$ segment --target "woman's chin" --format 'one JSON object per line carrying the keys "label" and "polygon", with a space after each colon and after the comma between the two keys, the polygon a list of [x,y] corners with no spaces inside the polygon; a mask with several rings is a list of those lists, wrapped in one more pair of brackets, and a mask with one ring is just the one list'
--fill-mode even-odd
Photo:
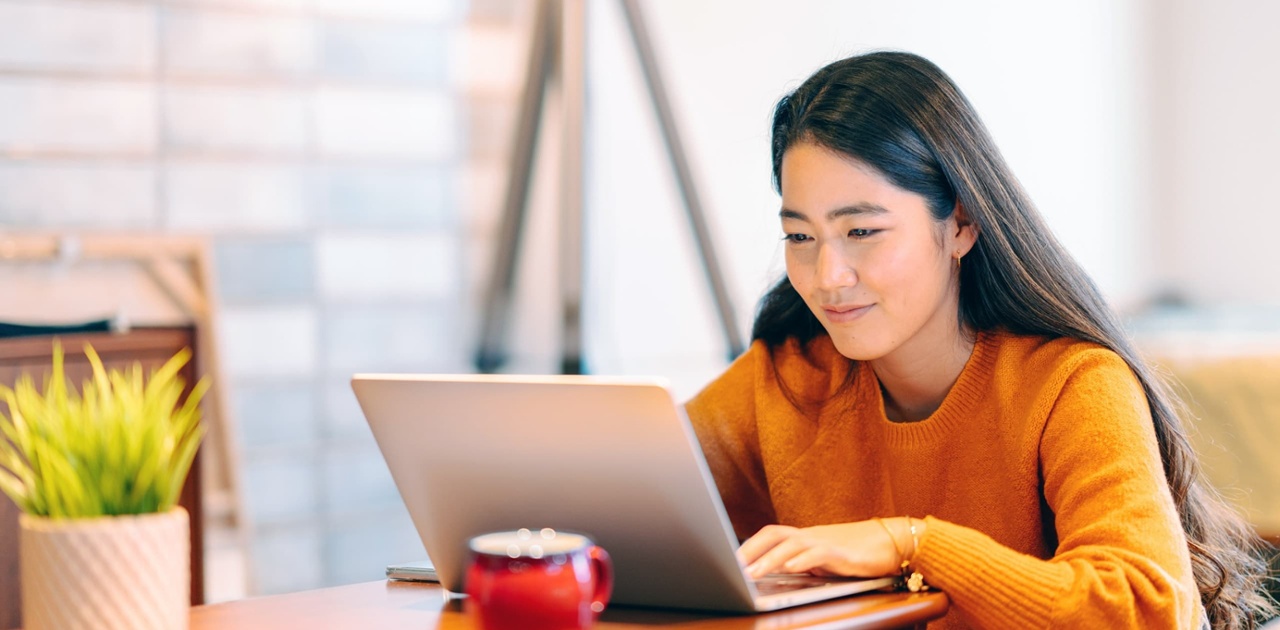
{"label": "woman's chin", "polygon": [[855,361],[871,361],[882,357],[889,351],[883,344],[872,340],[843,338],[832,335],[833,342],[837,350],[842,356]]}

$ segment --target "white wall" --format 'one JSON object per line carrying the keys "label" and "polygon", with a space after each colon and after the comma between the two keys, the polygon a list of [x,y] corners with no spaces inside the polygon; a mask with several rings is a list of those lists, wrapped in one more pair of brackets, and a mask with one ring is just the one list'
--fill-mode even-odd
{"label": "white wall", "polygon": [[1154,75],[1152,109],[1154,122],[1153,171],[1157,214],[1151,225],[1158,237],[1159,285],[1198,304],[1220,309],[1243,305],[1280,305],[1280,267],[1275,258],[1277,236],[1280,232],[1280,197],[1275,184],[1280,166],[1280,70],[1279,3],[1242,0],[1207,3],[1179,0],[1162,3],[1151,11],[1155,56],[1162,61]]}
{"label": "white wall", "polygon": [[[463,0],[101,0],[0,0],[0,242],[9,231],[179,233],[208,239],[215,273],[223,379],[213,384],[230,399],[222,417],[239,459],[243,511],[233,516],[247,536],[218,537],[213,527],[230,517],[219,508],[231,502],[212,500],[206,510],[210,545],[208,595],[213,601],[242,595],[237,558],[216,548],[225,537],[247,542],[251,593],[273,593],[379,578],[386,564],[422,556],[422,548],[348,384],[357,371],[460,371],[467,366],[461,335],[461,201],[456,181],[468,137],[458,124],[464,91],[451,74],[453,45],[468,4]],[[126,314],[135,325],[171,323],[172,307],[139,270],[107,265],[22,264],[0,259],[0,317],[34,323]]]}
{"label": "white wall", "polygon": [[[1280,226],[1280,204],[1268,183],[1280,164],[1280,119],[1273,114],[1280,92],[1280,40],[1272,32],[1280,16],[1280,4],[1250,0],[1206,4],[1189,0],[1102,0],[1050,5],[1005,0],[877,2],[822,0],[645,0],[645,8],[737,307],[741,328],[748,328],[758,296],[781,272],[775,196],[769,181],[768,134],[771,109],[779,97],[825,63],[858,51],[894,47],[924,54],[945,69],[973,101],[1006,157],[1059,237],[1092,275],[1108,298],[1142,331],[1194,328],[1272,330],[1280,326],[1280,270],[1270,253]],[[682,394],[690,394],[723,367],[723,344],[709,297],[616,1],[591,3],[588,219],[591,223],[587,314],[589,367],[595,372],[669,374]],[[527,358],[516,369],[555,370],[556,324],[551,261],[556,245],[544,193],[541,236],[527,250],[517,354]],[[1176,315],[1140,315],[1152,298],[1172,293],[1188,301],[1194,310]]]}
{"label": "white wall", "polygon": [[[1136,79],[1145,61],[1139,7],[1134,1],[1094,0],[1053,6],[1010,1],[956,3],[943,1],[879,2],[728,0],[650,0],[644,5],[708,212],[745,331],[761,292],[782,273],[776,195],[770,186],[769,121],[776,100],[825,63],[859,51],[891,47],[920,53],[938,63],[973,101],[1009,161],[1057,233],[1111,298],[1121,303],[1141,298],[1149,280],[1141,261],[1150,256],[1151,240],[1142,225],[1144,211],[1143,129],[1137,125],[1144,91]],[[690,394],[723,367],[723,344],[654,121],[616,2],[592,3],[591,29],[589,186],[588,205],[591,238],[588,347],[592,370],[600,372],[661,372],[674,377],[679,392]]]}

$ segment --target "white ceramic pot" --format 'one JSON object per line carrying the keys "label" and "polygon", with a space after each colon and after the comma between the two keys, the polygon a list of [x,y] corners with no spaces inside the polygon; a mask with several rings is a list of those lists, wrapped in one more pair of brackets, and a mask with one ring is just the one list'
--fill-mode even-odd
{"label": "white ceramic pot", "polygon": [[179,507],[165,513],[83,519],[51,519],[23,514],[20,518],[20,566],[24,630],[185,630],[188,626],[190,565],[188,512]]}

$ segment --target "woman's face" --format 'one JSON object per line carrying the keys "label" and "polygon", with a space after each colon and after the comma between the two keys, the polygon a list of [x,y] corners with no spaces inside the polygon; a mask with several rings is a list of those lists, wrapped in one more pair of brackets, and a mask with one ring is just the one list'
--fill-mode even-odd
{"label": "woman's face", "polygon": [[786,267],[790,282],[828,332],[839,352],[850,359],[872,361],[890,357],[927,357],[942,343],[953,343],[959,333],[957,256],[968,252],[976,237],[972,226],[958,227],[955,215],[941,223],[934,220],[923,197],[895,186],[877,171],[849,157],[811,143],[797,143],[784,153],[781,169],[782,210],[780,216],[785,237]]}

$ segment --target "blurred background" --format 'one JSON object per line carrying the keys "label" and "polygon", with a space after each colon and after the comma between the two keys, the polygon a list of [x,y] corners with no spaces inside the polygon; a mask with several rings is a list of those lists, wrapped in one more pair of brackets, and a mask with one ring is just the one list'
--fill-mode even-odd
{"label": "blurred background", "polygon": [[[208,242],[225,418],[239,485],[209,511],[205,589],[211,601],[380,578],[386,564],[425,556],[349,388],[353,372],[470,372],[484,288],[493,258],[534,7],[531,0],[0,0],[0,319],[53,322],[121,315],[142,327],[171,317],[127,276],[104,276],[71,252],[52,263],[5,257],[3,240],[28,234],[195,236]],[[969,97],[1050,224],[1154,356],[1203,358],[1280,352],[1280,276],[1275,256],[1280,204],[1266,183],[1280,166],[1278,3],[1261,0],[1086,0],[1071,3],[793,0],[642,0],[742,330],[749,330],[756,299],[782,272],[777,196],[769,183],[768,126],[775,101],[825,63],[858,52],[890,47],[919,53],[941,65]],[[726,349],[617,1],[588,0],[584,317],[586,368],[593,373],[662,375],[686,399],[726,366]],[[508,371],[553,372],[559,367],[555,145],[543,142],[519,265]],[[562,124],[552,101],[543,136],[556,139]]]}

